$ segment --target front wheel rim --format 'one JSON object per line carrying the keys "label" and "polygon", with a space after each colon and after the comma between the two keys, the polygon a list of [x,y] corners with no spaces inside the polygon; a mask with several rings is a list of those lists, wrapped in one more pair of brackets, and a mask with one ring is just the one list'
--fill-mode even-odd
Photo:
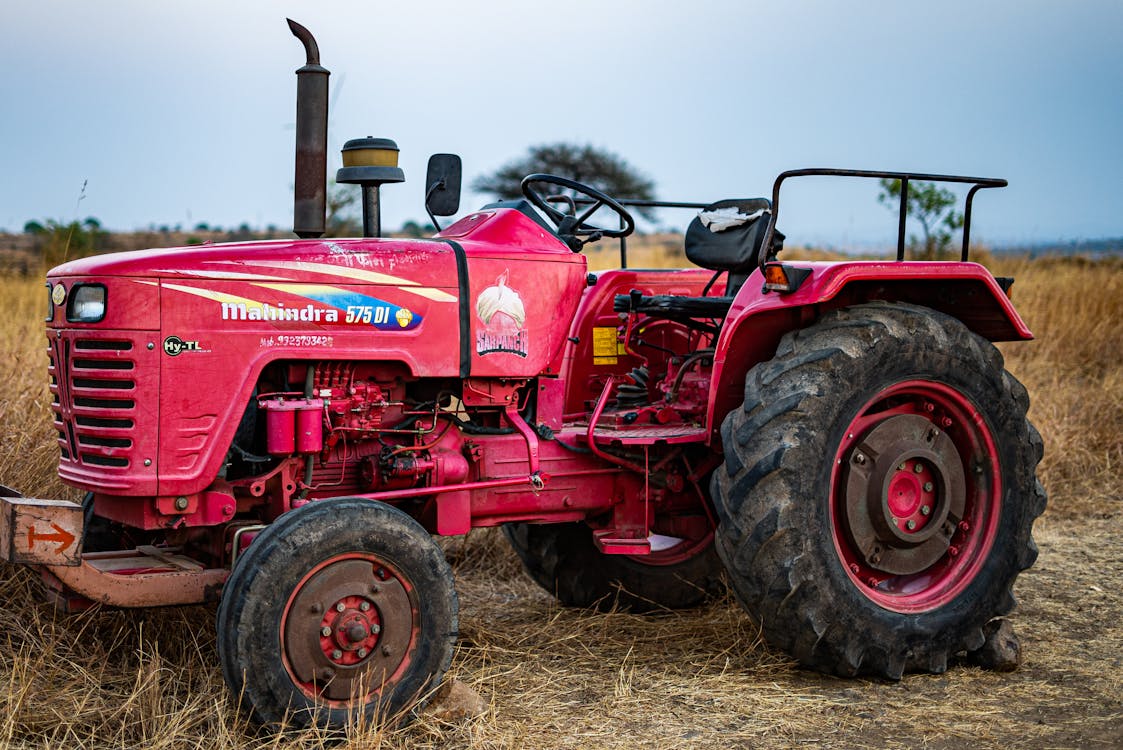
{"label": "front wheel rim", "polygon": [[834,459],[829,507],[833,542],[846,574],[862,594],[885,609],[906,614],[931,611],[951,603],[975,580],[994,544],[997,533],[1002,494],[1000,462],[993,434],[982,414],[966,396],[951,386],[935,381],[911,380],[889,386],[865,404],[848,425]]}
{"label": "front wheel rim", "polygon": [[408,666],[418,633],[419,616],[415,592],[407,579],[392,565],[373,554],[356,552],[333,556],[314,567],[300,580],[286,602],[280,628],[282,661],[292,682],[306,698],[335,707],[367,704],[398,682]]}

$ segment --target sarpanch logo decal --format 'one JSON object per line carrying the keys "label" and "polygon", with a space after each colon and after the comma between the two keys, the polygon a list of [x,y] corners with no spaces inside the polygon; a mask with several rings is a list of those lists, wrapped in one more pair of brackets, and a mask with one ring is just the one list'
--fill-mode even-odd
{"label": "sarpanch logo decal", "polygon": [[495,285],[487,288],[477,297],[476,307],[478,317],[484,328],[477,333],[477,354],[484,355],[497,352],[511,353],[523,357],[527,357],[528,349],[524,325],[526,316],[524,305],[518,292],[507,286],[508,272],[506,269],[497,280]]}

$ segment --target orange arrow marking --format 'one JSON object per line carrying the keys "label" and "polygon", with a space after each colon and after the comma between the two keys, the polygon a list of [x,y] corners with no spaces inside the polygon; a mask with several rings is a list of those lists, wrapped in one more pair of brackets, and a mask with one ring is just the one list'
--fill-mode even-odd
{"label": "orange arrow marking", "polygon": [[52,522],[51,526],[57,533],[45,534],[36,534],[34,525],[28,528],[28,543],[29,551],[33,550],[36,541],[59,542],[60,546],[53,552],[58,555],[63,554],[73,543],[75,539],[74,535]]}

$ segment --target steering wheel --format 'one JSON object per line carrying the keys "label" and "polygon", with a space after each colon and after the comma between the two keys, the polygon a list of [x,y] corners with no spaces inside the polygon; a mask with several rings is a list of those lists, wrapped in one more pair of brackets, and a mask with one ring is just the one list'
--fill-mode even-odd
{"label": "steering wheel", "polygon": [[[529,175],[522,180],[521,189],[524,196],[556,225],[558,234],[574,252],[579,252],[583,245],[606,237],[617,238],[629,236],[635,229],[634,219],[628,211],[614,199],[595,188],[573,180],[554,175],[537,173]],[[550,204],[545,195],[533,187],[537,182],[566,188],[593,200],[592,205],[580,214],[575,216],[561,211]],[[602,206],[606,206],[620,217],[622,226],[615,228],[597,227],[587,222]]]}

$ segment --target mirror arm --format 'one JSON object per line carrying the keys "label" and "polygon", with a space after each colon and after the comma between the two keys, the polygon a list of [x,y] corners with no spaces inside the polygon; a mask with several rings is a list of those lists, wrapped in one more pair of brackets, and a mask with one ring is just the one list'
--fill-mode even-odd
{"label": "mirror arm", "polygon": [[442,179],[435,182],[431,185],[426,193],[424,203],[426,211],[433,225],[438,233],[443,230],[437,220],[430,207],[430,200],[432,196],[436,191],[446,189],[445,180]]}

